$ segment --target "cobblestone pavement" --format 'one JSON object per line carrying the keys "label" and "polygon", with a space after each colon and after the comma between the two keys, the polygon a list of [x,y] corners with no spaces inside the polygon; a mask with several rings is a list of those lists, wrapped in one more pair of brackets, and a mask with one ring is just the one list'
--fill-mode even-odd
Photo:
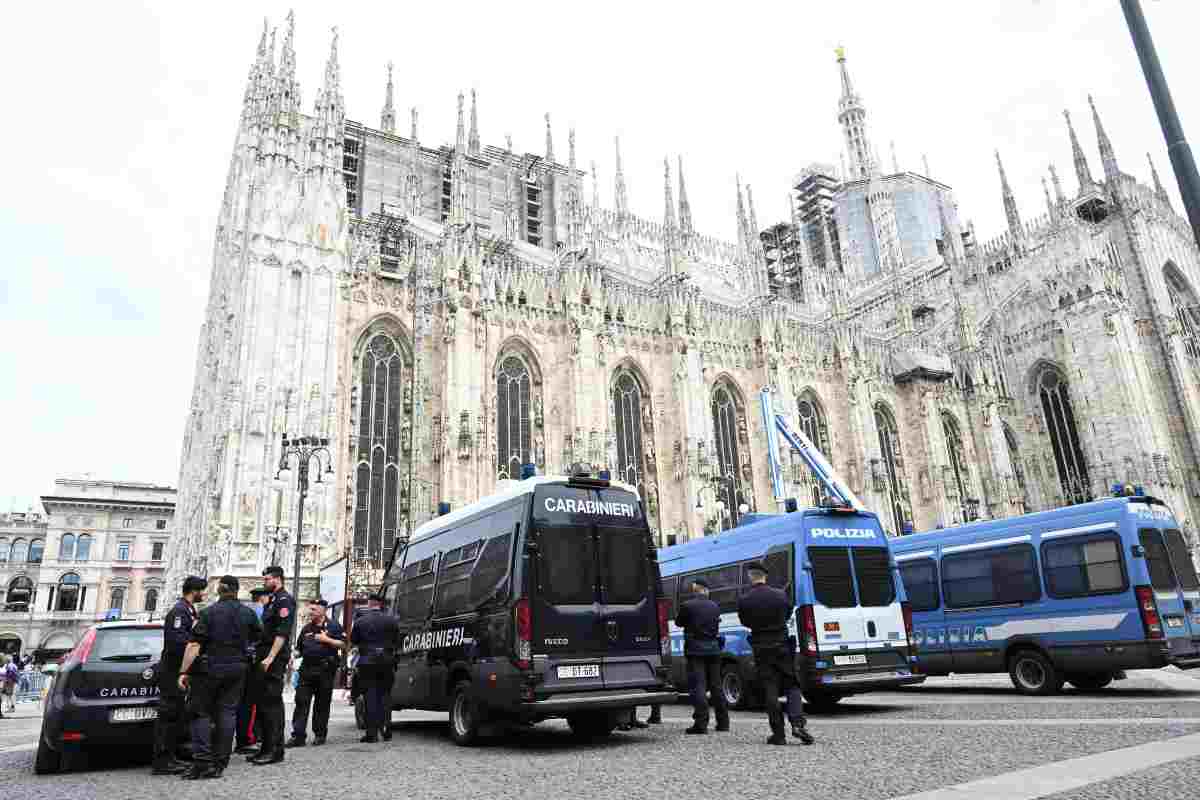
{"label": "cobblestone pavement", "polygon": [[[336,699],[328,745],[288,751],[284,765],[254,768],[237,757],[222,781],[202,783],[203,793],[239,796],[393,798],[644,798],[680,800],[734,797],[917,798],[924,800],[999,800],[1133,798],[1140,800],[1190,800],[1200,794],[1200,680],[1173,669],[1138,673],[1106,690],[1033,699],[1015,695],[1005,676],[934,679],[922,687],[850,698],[830,714],[810,718],[817,746],[766,747],[766,717],[756,712],[734,712],[731,732],[700,737],[683,736],[691,712],[684,704],[665,709],[665,724],[587,744],[573,740],[564,723],[550,722],[502,736],[474,749],[457,748],[448,738],[443,715],[412,712],[396,713],[392,743],[360,745],[351,710]],[[97,753],[81,771],[45,777],[31,774],[41,711],[32,703],[0,721],[0,787],[20,798],[168,798],[195,787],[172,778],[151,778],[146,761],[128,753]]]}

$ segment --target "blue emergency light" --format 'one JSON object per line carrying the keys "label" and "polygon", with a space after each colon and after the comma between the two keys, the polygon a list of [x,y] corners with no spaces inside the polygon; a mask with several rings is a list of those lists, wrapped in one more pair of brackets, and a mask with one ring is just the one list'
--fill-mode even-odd
{"label": "blue emergency light", "polygon": [[611,475],[610,471],[606,469],[599,470],[598,476],[600,480],[608,481],[611,480]]}
{"label": "blue emergency light", "polygon": [[449,514],[451,510],[451,504],[448,502],[439,502],[438,507],[438,516]]}
{"label": "blue emergency light", "polygon": [[522,481],[536,476],[536,466],[530,462],[522,465],[520,475]]}
{"label": "blue emergency light", "polygon": [[786,513],[795,513],[798,509],[798,502],[796,498],[785,498],[784,508]]}

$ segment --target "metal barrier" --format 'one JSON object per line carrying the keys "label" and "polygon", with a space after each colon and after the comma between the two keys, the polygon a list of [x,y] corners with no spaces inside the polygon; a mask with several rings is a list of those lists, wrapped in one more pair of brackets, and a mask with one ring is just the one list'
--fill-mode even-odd
{"label": "metal barrier", "polygon": [[15,702],[19,703],[26,702],[40,702],[49,683],[54,678],[52,674],[37,672],[22,673],[15,694]]}

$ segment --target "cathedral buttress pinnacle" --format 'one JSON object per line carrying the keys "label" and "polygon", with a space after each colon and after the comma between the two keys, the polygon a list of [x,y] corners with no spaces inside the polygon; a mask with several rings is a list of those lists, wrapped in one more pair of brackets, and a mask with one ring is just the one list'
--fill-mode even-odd
{"label": "cathedral buttress pinnacle", "polygon": [[842,93],[839,103],[838,119],[842,126],[846,142],[846,147],[850,160],[850,180],[866,179],[878,174],[878,164],[870,145],[866,127],[866,110],[860,98],[854,90],[847,68],[844,48],[839,47],[835,50],[842,80]]}
{"label": "cathedral buttress pinnacle", "polygon": [[469,153],[474,156],[478,156],[481,148],[478,124],[477,98],[476,92],[473,88],[471,94],[470,127],[468,142]]}
{"label": "cathedral buttress pinnacle", "polygon": [[1096,187],[1085,155],[1081,147],[1072,122],[1069,111],[1064,109],[1063,113],[1067,124],[1079,186],[1080,196]]}
{"label": "cathedral buttress pinnacle", "polygon": [[1014,241],[1021,239],[1023,235],[1023,230],[1019,213],[1013,193],[1008,181],[1004,167],[997,149],[995,156],[1002,187],[1002,197],[1008,228]]}
{"label": "cathedral buttress pinnacle", "polygon": [[686,244],[694,235],[694,229],[692,215],[685,185],[682,161],[682,157],[678,156],[679,205],[679,228],[682,241]]}
{"label": "cathedral buttress pinnacle", "polygon": [[1161,182],[1153,161],[1149,152],[1147,152],[1147,158],[1150,168],[1156,195],[1169,209],[1171,206],[1170,198]]}
{"label": "cathedral buttress pinnacle", "polygon": [[621,156],[619,137],[615,137],[615,173],[614,177],[615,203],[615,210],[619,218],[629,214],[627,189],[623,172]]}
{"label": "cathedral buttress pinnacle", "polygon": [[1110,190],[1116,191],[1116,179],[1119,174],[1114,149],[1102,123],[1094,102],[1093,98],[1089,93],[1088,102],[1092,115],[1106,179],[1110,184]]}
{"label": "cathedral buttress pinnacle", "polygon": [[381,129],[388,133],[395,133],[395,127],[396,121],[394,107],[393,63],[389,61],[387,65],[387,79],[385,99],[385,103],[381,115]]}

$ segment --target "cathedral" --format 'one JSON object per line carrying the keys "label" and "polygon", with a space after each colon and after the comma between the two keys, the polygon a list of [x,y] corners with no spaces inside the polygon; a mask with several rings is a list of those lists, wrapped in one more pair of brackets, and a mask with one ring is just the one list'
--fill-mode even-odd
{"label": "cathedral", "polygon": [[[453,509],[487,495],[529,463],[551,475],[584,463],[638,487],[656,539],[664,545],[728,529],[747,511],[775,511],[757,396],[765,386],[894,535],[1087,501],[1128,480],[1170,504],[1191,542],[1200,501],[1200,314],[1194,288],[1200,280],[1200,252],[1149,164],[1149,183],[1126,172],[1094,106],[1089,109],[1102,171],[1096,174],[1068,113],[1062,129],[1073,150],[1074,182],[1049,167],[1044,210],[1022,215],[996,154],[1007,231],[987,242],[961,221],[950,186],[924,174],[884,168],[869,135],[866,105],[853,86],[844,51],[836,54],[842,99],[830,113],[845,134],[842,166],[814,165],[790,179],[792,219],[760,229],[750,186],[736,185],[735,241],[701,233],[693,225],[681,161],[664,160],[663,217],[654,221],[631,214],[617,141],[611,206],[601,204],[594,163],[581,169],[571,130],[563,143],[546,115],[544,151],[533,153],[481,142],[475,96],[459,97],[454,145],[422,141],[417,113],[399,130],[390,67],[377,126],[346,118],[335,33],[314,105],[301,103],[291,14],[280,32],[264,28],[249,75],[215,235],[210,289],[182,450],[171,586],[185,574],[257,576],[271,562],[290,566],[299,546],[305,594],[314,594],[318,570],[346,555],[363,582],[375,581],[394,544],[448,503]],[[279,471],[288,437],[328,440],[312,459],[308,494],[301,508],[295,458],[288,473]],[[790,494],[811,504],[819,492],[802,462],[787,464]]]}

